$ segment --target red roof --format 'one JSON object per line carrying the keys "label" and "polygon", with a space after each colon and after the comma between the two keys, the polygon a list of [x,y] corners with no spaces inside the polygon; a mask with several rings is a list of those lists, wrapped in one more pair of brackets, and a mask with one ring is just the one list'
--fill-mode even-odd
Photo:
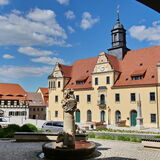
{"label": "red roof", "polygon": [[49,88],[39,88],[43,96],[45,104],[48,105],[49,94],[48,89]]}
{"label": "red roof", "polygon": [[[132,86],[133,85],[137,86],[138,85],[154,85],[158,82],[157,71],[157,63],[160,62],[160,46],[156,46],[154,47],[150,47],[142,49],[130,51],[128,51],[123,60],[118,60],[115,56],[107,54],[105,54],[110,64],[114,70],[119,72],[121,74],[120,75],[117,80],[113,86],[114,87]],[[92,89],[92,78],[91,78],[93,70],[96,64],[98,57],[92,57],[94,58],[89,58],[75,61],[72,66],[68,66],[60,64],[60,67],[64,77],[69,77],[71,78],[67,85],[65,86],[65,90],[66,88],[81,89]],[[143,76],[143,78],[138,80],[133,80],[132,77],[134,76]],[[76,81],[84,81],[81,83],[76,83]]]}
{"label": "red roof", "polygon": [[59,64],[59,66],[64,77],[71,77],[72,66],[62,65],[64,64]]}
{"label": "red roof", "polygon": [[[97,61],[97,58],[99,57],[92,57],[94,58],[90,58],[79,60],[77,60],[77,61],[73,63],[72,68],[71,75],[71,79],[67,85],[66,84],[65,90],[66,88],[81,89],[87,89],[92,88],[92,85],[91,80],[92,82],[91,73],[92,73],[94,68]],[[79,84],[81,85],[76,84],[76,81],[81,81],[81,80],[83,81],[84,79],[84,84]]]}
{"label": "red roof", "polygon": [[19,84],[5,83],[0,83],[0,99],[12,99],[16,100],[21,99],[26,99],[27,95],[27,93]]}
{"label": "red roof", "polygon": [[[150,47],[142,49],[130,51],[128,51],[124,58],[121,62],[121,74],[119,78],[116,82],[114,86],[115,87],[119,86],[119,87],[123,86],[138,85],[152,85],[157,83],[158,81],[157,72],[157,68],[156,66],[157,64],[160,60],[160,46],[156,46],[154,47]],[[145,74],[143,79],[137,80],[132,80],[131,77],[132,75],[133,77],[133,73],[139,72],[139,74],[143,72],[143,74],[145,70]]]}
{"label": "red roof", "polygon": [[109,54],[106,54],[106,56],[110,64],[115,71],[120,71],[120,62],[117,58],[117,57],[114,56]]}

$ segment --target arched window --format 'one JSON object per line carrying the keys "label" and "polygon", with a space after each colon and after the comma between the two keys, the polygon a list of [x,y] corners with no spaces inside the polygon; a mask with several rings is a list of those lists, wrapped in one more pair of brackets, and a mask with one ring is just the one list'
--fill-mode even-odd
{"label": "arched window", "polygon": [[101,111],[100,114],[100,120],[101,122],[105,122],[105,111]]}
{"label": "arched window", "polygon": [[100,96],[100,104],[105,104],[105,96],[106,95],[102,94]]}
{"label": "arched window", "polygon": [[121,121],[121,113],[118,109],[115,113],[115,121],[116,123]]}
{"label": "arched window", "polygon": [[91,110],[88,110],[87,113],[87,121],[90,122],[92,121],[92,114]]}

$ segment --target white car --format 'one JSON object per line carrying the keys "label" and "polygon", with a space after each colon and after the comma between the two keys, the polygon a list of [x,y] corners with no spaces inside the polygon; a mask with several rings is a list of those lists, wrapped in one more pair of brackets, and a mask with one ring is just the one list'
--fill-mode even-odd
{"label": "white car", "polygon": [[[63,132],[63,122],[61,121],[47,121],[49,122],[45,122],[42,126],[42,129],[46,131],[59,132]],[[76,123],[75,125],[76,131],[76,133],[85,133],[86,131],[80,128],[79,127]]]}
{"label": "white car", "polygon": [[46,131],[58,132],[62,132],[63,130],[63,122],[59,121],[47,121],[49,122],[45,122],[42,126],[42,129]]}
{"label": "white car", "polygon": [[2,128],[7,127],[9,123],[8,122],[4,117],[0,117],[0,128]]}

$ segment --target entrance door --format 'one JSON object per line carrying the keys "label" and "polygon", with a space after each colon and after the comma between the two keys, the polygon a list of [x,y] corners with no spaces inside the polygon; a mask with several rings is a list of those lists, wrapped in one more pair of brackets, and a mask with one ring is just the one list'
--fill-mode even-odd
{"label": "entrance door", "polygon": [[80,122],[80,110],[76,110],[76,122]]}
{"label": "entrance door", "polygon": [[136,126],[136,121],[137,115],[137,111],[133,110],[132,110],[130,114],[131,127],[132,126]]}

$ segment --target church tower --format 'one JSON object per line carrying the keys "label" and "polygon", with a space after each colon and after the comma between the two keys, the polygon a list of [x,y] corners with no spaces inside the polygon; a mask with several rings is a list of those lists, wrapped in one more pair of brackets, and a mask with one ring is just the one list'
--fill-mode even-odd
{"label": "church tower", "polygon": [[111,31],[112,39],[112,48],[108,49],[109,53],[116,56],[119,59],[123,59],[127,51],[131,50],[127,48],[126,45],[126,31],[123,26],[120,22],[119,14],[119,10],[117,10],[117,19],[116,23]]}

